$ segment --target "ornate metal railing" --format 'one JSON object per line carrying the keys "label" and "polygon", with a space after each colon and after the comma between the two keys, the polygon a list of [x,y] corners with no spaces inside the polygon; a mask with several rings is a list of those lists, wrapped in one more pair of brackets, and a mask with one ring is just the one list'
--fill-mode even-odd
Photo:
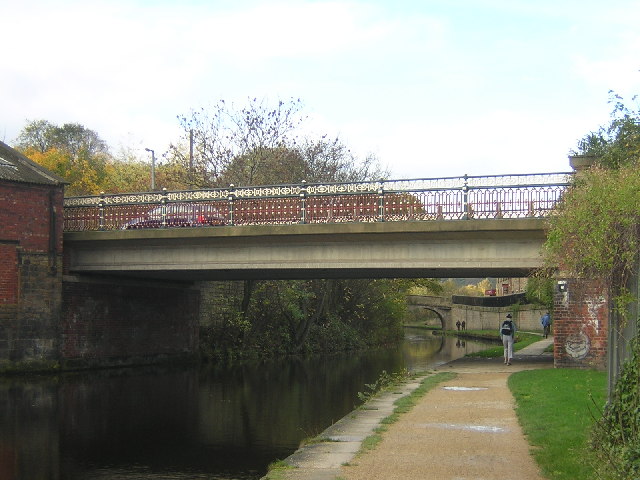
{"label": "ornate metal railing", "polygon": [[471,176],[344,183],[280,185],[269,186],[235,187],[190,191],[168,191],[76,197],[66,198],[64,204],[64,231],[107,230],[130,228],[160,228],[205,225],[243,225],[399,221],[412,221],[540,217],[545,216],[555,207],[571,180],[572,173],[543,173],[490,176]]}

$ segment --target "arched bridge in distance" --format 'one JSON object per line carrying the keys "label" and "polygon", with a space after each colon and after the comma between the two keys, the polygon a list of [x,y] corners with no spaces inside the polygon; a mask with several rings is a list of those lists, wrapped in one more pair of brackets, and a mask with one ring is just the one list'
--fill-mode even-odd
{"label": "arched bridge in distance", "polygon": [[350,183],[262,186],[174,192],[154,192],[65,198],[64,229],[65,268],[71,274],[95,274],[182,281],[244,279],[348,278],[524,276],[541,265],[540,248],[545,239],[545,219],[560,200],[571,179],[571,173],[543,173],[519,175],[474,176]]}

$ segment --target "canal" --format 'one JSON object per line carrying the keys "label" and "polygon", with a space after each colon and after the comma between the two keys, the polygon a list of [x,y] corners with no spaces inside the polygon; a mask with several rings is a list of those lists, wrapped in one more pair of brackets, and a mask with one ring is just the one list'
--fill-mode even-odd
{"label": "canal", "polygon": [[315,436],[359,404],[357,393],[366,391],[365,384],[374,382],[383,371],[395,372],[405,368],[411,371],[423,371],[484,347],[479,343],[432,335],[430,331],[407,329],[405,341],[397,347],[365,353],[287,359],[223,368],[211,366],[183,369],[138,368],[96,371],[56,376],[0,379],[0,480],[226,479],[256,479],[264,475],[268,464],[291,454],[304,438]]}

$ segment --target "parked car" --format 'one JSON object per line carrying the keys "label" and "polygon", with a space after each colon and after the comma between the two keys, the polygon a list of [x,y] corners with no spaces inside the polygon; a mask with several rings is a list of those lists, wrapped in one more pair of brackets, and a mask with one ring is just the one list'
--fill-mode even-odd
{"label": "parked car", "polygon": [[496,293],[496,289],[488,289],[486,290],[485,291],[485,296],[496,296],[497,292]]}
{"label": "parked car", "polygon": [[189,227],[225,225],[225,219],[218,209],[211,205],[207,205],[186,203],[177,203],[175,204],[170,204],[165,207],[159,206],[150,210],[143,216],[130,221],[123,225],[121,229],[161,228],[163,225],[163,208],[166,208],[166,227]]}

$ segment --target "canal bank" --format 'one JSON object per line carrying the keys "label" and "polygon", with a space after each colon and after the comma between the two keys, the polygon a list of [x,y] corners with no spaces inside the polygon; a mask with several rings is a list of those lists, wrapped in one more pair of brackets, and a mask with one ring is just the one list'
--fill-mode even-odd
{"label": "canal bank", "polygon": [[515,403],[507,385],[508,375],[519,370],[543,368],[553,368],[553,355],[543,351],[553,341],[550,337],[517,352],[512,366],[503,365],[502,359],[462,358],[438,367],[433,372],[456,372],[456,378],[438,385],[424,396],[411,411],[401,416],[384,435],[384,441],[372,452],[356,457],[363,440],[374,432],[382,420],[392,413],[396,399],[409,394],[419,386],[420,379],[379,396],[333,425],[317,437],[324,441],[304,446],[283,462],[295,468],[276,470],[263,479],[310,480],[333,480],[339,477],[346,480],[383,479],[432,479],[462,478],[505,479],[512,478],[537,480],[541,478],[514,412]]}

